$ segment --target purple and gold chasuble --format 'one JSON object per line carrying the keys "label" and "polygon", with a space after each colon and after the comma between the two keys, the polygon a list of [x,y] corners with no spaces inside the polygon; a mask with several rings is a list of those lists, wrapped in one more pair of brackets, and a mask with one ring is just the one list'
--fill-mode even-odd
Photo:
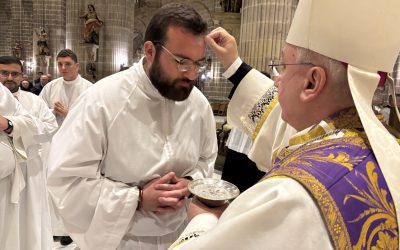
{"label": "purple and gold chasuble", "polygon": [[352,108],[341,112],[333,117],[323,121],[332,129],[330,132],[318,125],[304,135],[292,138],[289,147],[280,151],[274,161],[274,166],[264,179],[276,177],[291,177],[303,185],[308,190],[315,200],[322,214],[333,244],[336,249],[399,249],[399,231],[394,204],[384,177],[369,145],[355,109]]}

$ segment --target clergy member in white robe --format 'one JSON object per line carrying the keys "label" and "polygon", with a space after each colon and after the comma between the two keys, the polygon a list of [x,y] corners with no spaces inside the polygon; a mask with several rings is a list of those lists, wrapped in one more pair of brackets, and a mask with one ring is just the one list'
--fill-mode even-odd
{"label": "clergy member in white robe", "polygon": [[[41,224],[42,210],[42,199],[32,201],[42,194],[44,190],[30,190],[37,187],[33,185],[40,177],[35,180],[26,180],[24,174],[27,168],[38,168],[40,160],[38,153],[38,145],[37,140],[44,137],[44,127],[41,121],[31,116],[22,107],[6,87],[0,84],[0,120],[3,120],[3,116],[12,122],[13,129],[10,135],[0,130],[0,249],[31,250],[51,249],[51,238],[46,238],[44,232],[38,228]],[[35,224],[40,222],[39,226]]]}
{"label": "clergy member in white robe", "polygon": [[49,189],[64,219],[64,224],[74,240],[83,243],[87,242],[92,245],[78,245],[84,249],[111,249],[122,241],[129,241],[129,237],[141,236],[164,235],[175,231],[182,226],[186,216],[186,209],[179,210],[175,213],[163,215],[136,210],[138,195],[137,186],[145,183],[170,171],[174,171],[178,176],[190,176],[194,179],[205,177],[211,177],[217,152],[214,117],[206,99],[195,87],[187,100],[180,102],[170,101],[161,96],[151,83],[144,71],[142,59],[131,68],[100,81],[78,101],[64,123],[65,129],[61,129],[54,137],[49,157]]}
{"label": "clergy member in white robe", "polygon": [[[29,92],[20,90],[20,85],[22,81],[22,65],[19,59],[11,56],[0,56],[0,82],[9,89],[9,90],[22,106],[30,114],[42,122],[42,134],[35,134],[35,141],[41,144],[29,147],[29,154],[35,156],[19,163],[26,185],[25,189],[21,192],[19,202],[20,211],[19,211],[21,226],[23,229],[20,236],[24,243],[21,248],[24,249],[28,246],[32,249],[51,249],[53,244],[51,226],[50,215],[46,182],[46,176],[47,172],[44,167],[44,162],[45,152],[42,151],[47,148],[53,135],[58,127],[55,117],[41,98]],[[8,72],[7,77],[4,71]]]}
{"label": "clergy member in white robe", "polygon": [[54,110],[54,103],[59,102],[66,106],[65,107],[69,109],[77,98],[87,89],[93,85],[91,82],[83,78],[78,74],[75,79],[69,81],[64,79],[63,77],[58,78],[52,81],[45,86],[41,92],[40,95],[47,104],[50,109],[56,114],[57,122],[60,127],[63,122],[66,116],[58,115]]}
{"label": "clergy member in white robe", "polygon": [[[80,76],[79,71],[80,66],[78,62],[77,55],[72,50],[66,49],[62,49],[56,57],[58,70],[62,76],[48,83],[42,90],[39,96],[44,100],[47,105],[55,115],[57,120],[58,125],[60,128],[71,107],[78,97],[87,89],[93,85],[93,84]],[[57,213],[55,213],[51,202],[50,205],[51,217],[53,233],[54,236],[67,236],[65,229]],[[65,245],[69,244],[72,241],[68,238],[63,237],[60,244]]]}
{"label": "clergy member in white robe", "polygon": [[41,92],[40,95],[44,100],[56,116],[58,125],[61,126],[62,123],[67,115],[70,108],[78,97],[87,89],[92,86],[91,82],[83,78],[79,73],[80,66],[76,53],[69,49],[63,49],[56,56],[58,72],[62,77],[57,78],[46,85]]}
{"label": "clergy member in white robe", "polygon": [[[98,82],[78,99],[60,130],[54,137],[49,156],[49,170],[48,183],[50,192],[68,232],[81,249],[166,249],[176,238],[186,225],[188,196],[187,179],[197,179],[212,176],[214,163],[217,155],[217,144],[214,116],[208,100],[194,85],[203,64],[205,56],[205,47],[204,38],[207,26],[198,13],[186,4],[169,4],[160,9],[150,22],[148,32],[160,37],[151,38],[147,35],[144,45],[145,57],[128,69],[105,78]],[[177,53],[186,60],[179,64],[171,53]],[[167,206],[163,205],[166,200],[174,200]],[[165,34],[160,34],[156,29],[165,29]],[[175,187],[172,191],[164,190],[169,187]],[[175,190],[179,192],[179,196],[173,196]],[[179,181],[170,178],[175,175]],[[152,41],[164,41],[158,44]],[[153,185],[159,182],[163,185]]]}

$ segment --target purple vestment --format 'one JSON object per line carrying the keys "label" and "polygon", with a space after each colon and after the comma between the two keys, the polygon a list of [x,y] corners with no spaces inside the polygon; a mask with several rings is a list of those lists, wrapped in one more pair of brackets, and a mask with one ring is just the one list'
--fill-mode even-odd
{"label": "purple vestment", "polygon": [[328,138],[311,143],[306,143],[294,150],[283,150],[275,159],[274,166],[265,178],[276,176],[286,176],[294,179],[303,185],[312,195],[322,214],[333,244],[336,249],[373,249],[399,249],[399,230],[394,203],[382,172],[363,132],[354,128],[347,131],[343,137],[334,139]]}

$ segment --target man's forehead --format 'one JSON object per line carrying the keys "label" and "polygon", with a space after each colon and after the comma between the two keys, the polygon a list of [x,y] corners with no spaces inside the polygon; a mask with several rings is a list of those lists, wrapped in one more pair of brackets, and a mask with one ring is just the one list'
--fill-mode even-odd
{"label": "man's forehead", "polygon": [[60,63],[67,63],[67,62],[71,63],[75,63],[75,62],[72,58],[68,56],[69,57],[61,57],[57,58],[57,62]]}
{"label": "man's forehead", "polygon": [[12,63],[10,64],[0,64],[0,70],[12,69],[14,70],[12,71],[21,72],[21,66],[18,64]]}
{"label": "man's forehead", "polygon": [[184,27],[174,25],[170,25],[167,30],[166,35],[166,41],[175,41],[175,40],[179,41],[181,39],[176,36],[192,37],[195,39],[198,44],[204,44],[205,42],[204,40],[205,34],[193,34],[193,31],[190,30]]}

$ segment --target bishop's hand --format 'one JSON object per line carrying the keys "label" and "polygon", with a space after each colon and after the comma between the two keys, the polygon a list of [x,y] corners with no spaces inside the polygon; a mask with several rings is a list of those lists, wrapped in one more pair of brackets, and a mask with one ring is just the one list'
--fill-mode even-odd
{"label": "bishop's hand", "polygon": [[226,70],[238,57],[238,50],[235,38],[231,35],[224,29],[219,27],[212,31],[205,37],[205,41],[216,55],[225,68]]}

